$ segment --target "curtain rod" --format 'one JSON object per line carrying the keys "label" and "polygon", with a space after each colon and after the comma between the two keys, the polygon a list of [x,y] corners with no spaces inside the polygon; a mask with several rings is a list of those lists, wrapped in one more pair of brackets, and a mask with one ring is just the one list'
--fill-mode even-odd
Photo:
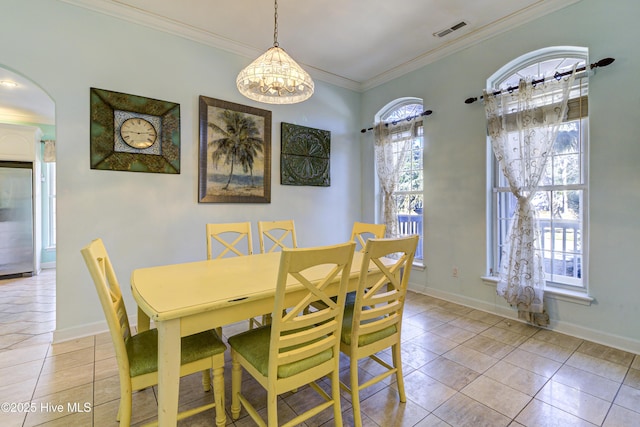
{"label": "curtain rod", "polygon": [[[589,69],[608,66],[616,60],[613,58],[605,58],[600,60],[595,63],[589,65]],[[494,96],[500,94],[504,91],[512,92],[518,89],[518,87],[508,87],[507,89],[495,91],[490,94]],[[556,72],[553,77],[558,80],[562,77],[572,74],[573,70],[560,73]],[[467,104],[471,104],[479,99],[483,99],[483,96],[478,97],[473,97],[467,98],[464,102]],[[533,85],[544,82],[546,78],[542,78],[537,80],[533,80],[532,83]],[[576,72],[582,72],[586,70],[586,66],[576,68]]]}
{"label": "curtain rod", "polygon": [[[419,117],[431,115],[433,113],[432,110],[425,110],[420,114],[412,116],[409,116],[399,120],[395,120],[387,123],[384,123],[385,127],[389,127],[389,124],[395,125],[401,122],[406,120],[408,122],[412,120],[412,119],[419,118]],[[371,127],[369,128],[365,128],[361,129],[361,133],[365,133],[374,129]]]}

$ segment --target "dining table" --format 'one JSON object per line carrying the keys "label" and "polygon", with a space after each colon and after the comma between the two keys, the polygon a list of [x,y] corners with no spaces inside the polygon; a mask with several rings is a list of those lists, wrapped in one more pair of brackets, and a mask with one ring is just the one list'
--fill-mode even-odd
{"label": "dining table", "polygon": [[[149,327],[149,318],[158,330],[158,426],[176,426],[177,420],[180,373],[180,355],[181,337],[212,329],[266,314],[271,314],[274,308],[276,288],[281,252],[277,252],[140,268],[135,270],[131,274],[131,288],[133,296],[138,305],[138,327],[140,331]],[[288,282],[285,299],[292,306],[306,294],[303,286],[291,277]],[[357,290],[363,253],[355,251],[348,288],[351,292]],[[309,270],[308,277],[312,279],[316,273],[319,281],[331,267],[326,265],[320,265]],[[224,426],[226,422],[225,408],[216,407],[216,426]],[[329,295],[336,295],[338,291],[339,277],[326,288]],[[372,263],[368,275],[381,274]]]}

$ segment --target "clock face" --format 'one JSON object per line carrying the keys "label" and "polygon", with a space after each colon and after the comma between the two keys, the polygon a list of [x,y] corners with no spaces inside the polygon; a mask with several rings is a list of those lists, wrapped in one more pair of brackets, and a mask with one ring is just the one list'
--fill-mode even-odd
{"label": "clock face", "polygon": [[124,142],[131,147],[138,149],[144,149],[149,147],[154,144],[157,138],[157,132],[153,124],[142,118],[135,117],[127,119],[123,122],[120,128],[120,134]]}

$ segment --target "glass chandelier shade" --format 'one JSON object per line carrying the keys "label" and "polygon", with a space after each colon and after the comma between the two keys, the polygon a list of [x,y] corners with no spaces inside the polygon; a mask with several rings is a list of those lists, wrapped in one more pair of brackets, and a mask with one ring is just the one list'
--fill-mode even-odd
{"label": "glass chandelier shade", "polygon": [[273,104],[292,104],[301,102],[311,97],[314,91],[314,83],[309,74],[292,59],[279,45],[277,39],[277,0],[275,0],[274,45],[240,72],[236,80],[237,87],[241,94],[248,98],[259,102]]}
{"label": "glass chandelier shade", "polygon": [[296,63],[282,48],[274,45],[239,73],[236,82],[239,92],[248,98],[260,102],[274,104],[291,104],[301,102],[309,98],[314,93],[314,83],[309,74]]}

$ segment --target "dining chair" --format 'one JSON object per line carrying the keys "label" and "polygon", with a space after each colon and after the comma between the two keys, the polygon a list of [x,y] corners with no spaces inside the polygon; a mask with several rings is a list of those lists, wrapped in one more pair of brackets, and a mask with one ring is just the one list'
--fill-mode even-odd
{"label": "dining chair", "polygon": [[[95,285],[107,322],[115,349],[120,383],[120,403],[117,418],[121,426],[129,426],[131,422],[132,408],[132,392],[156,385],[158,381],[157,365],[158,361],[158,339],[157,328],[132,334],[120,286],[109,257],[101,239],[96,239],[80,250]],[[213,369],[213,402],[178,414],[179,420],[216,407],[216,426],[224,426],[226,419],[224,407],[224,381],[223,377],[225,344],[221,341],[214,331],[207,331],[182,338],[181,345],[181,360],[180,377],[203,371],[207,373],[203,382],[204,390],[209,391],[211,387],[210,373]]]}
{"label": "dining chair", "polygon": [[[386,224],[377,224],[369,223],[355,222],[352,229],[351,240],[356,243],[356,250],[364,252],[366,241],[370,238],[385,238]],[[353,304],[356,295],[356,291],[347,293],[346,304]]]}
{"label": "dining chair", "polygon": [[[351,242],[338,245],[303,249],[283,249],[280,262],[271,324],[235,335],[228,339],[232,360],[232,389],[231,410],[232,418],[237,420],[242,406],[259,426],[277,427],[278,416],[277,409],[278,396],[308,384],[324,398],[320,404],[308,409],[288,422],[284,426],[298,425],[328,408],[333,408],[334,425],[342,426],[339,377],[340,337],[345,297],[349,279],[355,244]],[[267,391],[267,424],[255,408],[241,392],[242,367]],[[315,381],[329,376],[331,385],[331,395],[327,394]],[[317,300],[322,300],[327,307],[318,311],[309,305]],[[293,296],[286,293],[293,285],[300,288]],[[335,294],[336,286],[338,299],[334,301],[329,297]]]}
{"label": "dining chair", "polygon": [[356,247],[359,251],[363,252],[368,238],[385,238],[386,224],[375,224],[369,223],[355,222],[352,229],[351,240],[356,242]]}
{"label": "dining chair", "polygon": [[[394,374],[396,378],[400,402],[406,402],[406,397],[402,372],[401,349],[401,330],[404,305],[411,268],[419,237],[415,235],[407,237],[386,239],[369,239],[366,244],[362,261],[355,303],[346,305],[344,314],[340,346],[341,352],[349,356],[350,384],[341,383],[341,387],[351,394],[355,427],[362,427],[360,400],[360,391]],[[367,357],[382,366],[383,371],[360,385],[358,373],[358,361]],[[376,353],[391,347],[392,363],[390,364],[380,358]],[[366,274],[373,268],[379,269],[384,274],[375,276]]]}
{"label": "dining chair", "polygon": [[[253,249],[251,229],[251,222],[241,222],[237,223],[212,223],[206,224],[207,248],[207,260],[223,258],[227,256],[244,256],[253,254]],[[249,328],[260,326],[264,323],[265,319],[261,321],[252,317],[249,321]],[[222,337],[222,327],[216,329],[219,336]],[[214,258],[214,249],[216,251]]]}
{"label": "dining chair", "polygon": [[[226,256],[237,256],[252,255],[253,251],[251,229],[251,222],[240,222],[238,223],[214,223],[206,224],[207,250],[207,259],[222,258]],[[214,257],[214,249],[216,251]]]}
{"label": "dining chair", "polygon": [[287,248],[297,248],[297,244],[294,220],[282,220],[280,221],[258,221],[258,225],[260,248],[261,253],[266,253],[275,252]]}

